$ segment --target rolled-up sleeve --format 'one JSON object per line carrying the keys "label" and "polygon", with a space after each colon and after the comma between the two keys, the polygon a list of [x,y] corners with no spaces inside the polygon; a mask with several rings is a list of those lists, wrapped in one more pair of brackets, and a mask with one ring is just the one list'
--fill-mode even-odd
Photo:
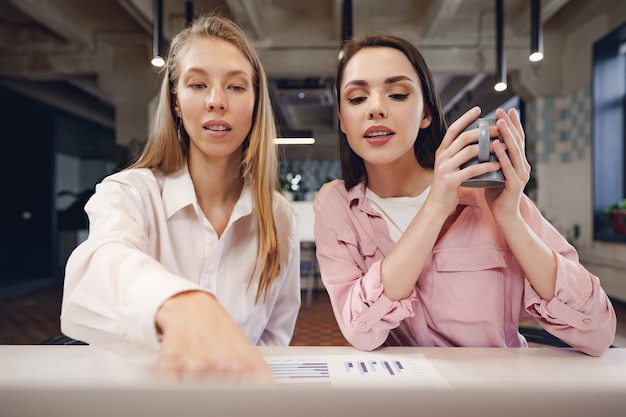
{"label": "rolled-up sleeve", "polygon": [[537,320],[547,331],[573,347],[589,355],[598,356],[605,352],[614,340],[617,324],[615,311],[607,295],[601,286],[599,278],[586,270],[580,262],[576,251],[549,223],[543,221],[538,225],[537,217],[531,217],[535,230],[551,248],[557,263],[556,274],[555,295],[552,300],[544,300],[534,290],[527,279],[525,283],[524,305],[527,312]]}

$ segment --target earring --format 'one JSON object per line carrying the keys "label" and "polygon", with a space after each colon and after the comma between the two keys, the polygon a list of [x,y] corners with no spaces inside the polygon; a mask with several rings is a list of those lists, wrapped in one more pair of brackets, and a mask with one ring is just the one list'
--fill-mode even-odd
{"label": "earring", "polygon": [[178,114],[176,117],[176,128],[177,136],[179,143],[182,143],[182,137],[181,133],[182,123],[182,119],[181,115]]}

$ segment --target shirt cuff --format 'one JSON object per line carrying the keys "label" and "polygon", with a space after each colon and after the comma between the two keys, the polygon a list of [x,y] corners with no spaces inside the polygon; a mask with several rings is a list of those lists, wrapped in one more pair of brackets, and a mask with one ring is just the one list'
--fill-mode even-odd
{"label": "shirt cuff", "polygon": [[526,279],[525,290],[530,296],[526,297],[526,309],[532,316],[540,318],[554,324],[562,324],[583,330],[596,327],[591,315],[582,312],[593,293],[593,280],[597,279],[585,270],[583,271],[578,263],[562,257],[557,252],[556,257],[557,261],[555,295],[552,300],[544,300],[535,291]]}
{"label": "shirt cuff", "polygon": [[352,327],[357,331],[362,332],[366,332],[370,330],[376,325],[383,322],[385,328],[394,328],[398,326],[402,320],[414,316],[413,307],[413,303],[416,299],[416,292],[415,288],[406,299],[395,301],[390,300],[383,292],[384,288],[381,282],[381,272],[380,272],[382,260],[379,260],[371,265],[368,272],[362,279],[362,302],[366,305],[366,309],[352,321]]}
{"label": "shirt cuff", "polygon": [[157,311],[166,300],[177,294],[188,291],[205,291],[204,289],[181,277],[174,275],[165,276],[161,273],[158,277],[150,275],[137,279],[129,289],[122,304],[126,307],[122,314],[129,325],[127,338],[151,350],[158,350],[160,345],[155,322]]}

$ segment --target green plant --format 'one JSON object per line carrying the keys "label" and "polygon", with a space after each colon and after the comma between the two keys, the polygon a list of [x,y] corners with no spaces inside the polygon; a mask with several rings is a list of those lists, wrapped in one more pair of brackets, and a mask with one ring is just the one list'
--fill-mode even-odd
{"label": "green plant", "polygon": [[619,201],[617,202],[609,205],[605,207],[604,212],[607,216],[614,212],[620,211],[622,210],[626,210],[626,198]]}
{"label": "green plant", "polygon": [[614,233],[620,235],[626,235],[626,198],[614,203],[609,205],[605,207],[603,216],[604,220],[607,224],[611,226]]}

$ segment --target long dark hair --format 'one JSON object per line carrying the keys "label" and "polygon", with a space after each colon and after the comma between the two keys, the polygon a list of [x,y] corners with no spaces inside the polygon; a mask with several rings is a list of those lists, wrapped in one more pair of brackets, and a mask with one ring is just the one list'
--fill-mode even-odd
{"label": "long dark hair", "polygon": [[[418,163],[425,168],[434,168],[435,154],[447,130],[447,125],[443,112],[440,99],[430,71],[423,57],[414,45],[402,38],[386,34],[375,34],[360,38],[352,38],[345,42],[341,50],[335,80],[335,91],[338,109],[341,104],[341,86],[346,65],[355,54],[362,49],[374,47],[389,47],[398,50],[404,54],[415,69],[420,80],[423,94],[425,111],[433,118],[430,124],[426,129],[420,129],[414,144],[414,150]],[[342,175],[347,190],[366,179],[366,172],[363,159],[352,150],[345,134],[339,128],[339,147]]]}

